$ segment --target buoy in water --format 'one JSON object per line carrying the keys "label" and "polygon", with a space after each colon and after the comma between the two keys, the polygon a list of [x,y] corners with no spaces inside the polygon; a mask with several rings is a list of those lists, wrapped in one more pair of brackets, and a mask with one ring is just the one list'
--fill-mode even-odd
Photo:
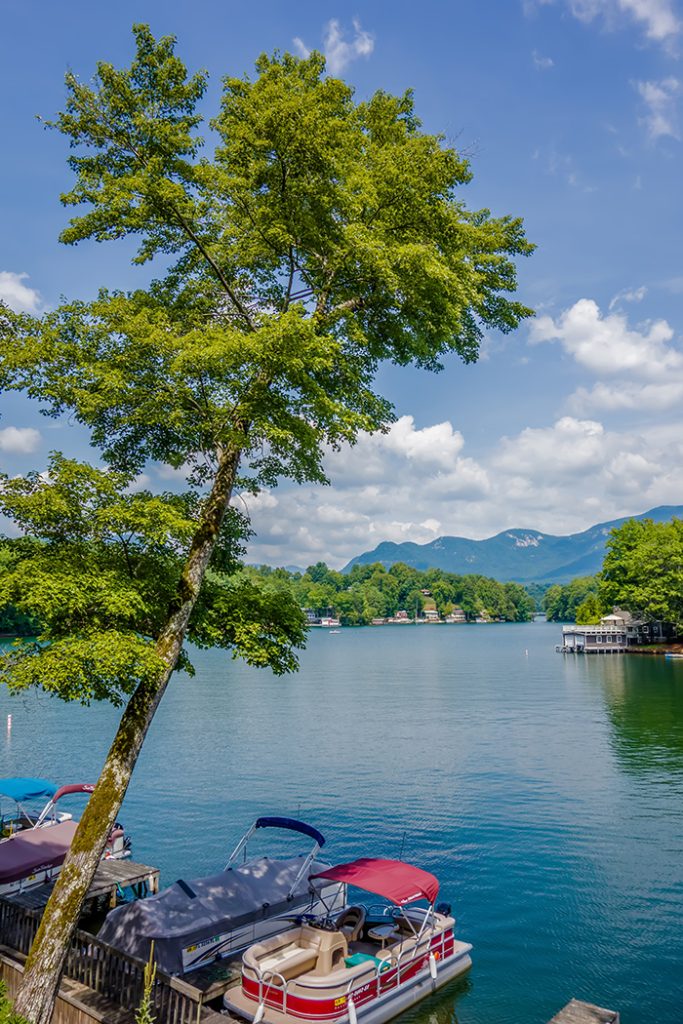
{"label": "buoy in water", "polygon": [[11,731],[12,725],[12,714],[8,714],[7,717],[7,732]]}

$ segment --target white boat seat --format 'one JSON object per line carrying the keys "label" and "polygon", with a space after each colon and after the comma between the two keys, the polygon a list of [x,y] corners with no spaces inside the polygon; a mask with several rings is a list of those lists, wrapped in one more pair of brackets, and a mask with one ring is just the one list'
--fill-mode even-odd
{"label": "white boat seat", "polygon": [[[314,969],[317,963],[318,955],[316,951],[311,949],[303,949],[294,944],[290,944],[258,960],[258,967],[263,977],[270,971],[281,975],[286,980]],[[264,981],[268,981],[268,977],[264,977]],[[277,983],[277,977],[273,980]]]}

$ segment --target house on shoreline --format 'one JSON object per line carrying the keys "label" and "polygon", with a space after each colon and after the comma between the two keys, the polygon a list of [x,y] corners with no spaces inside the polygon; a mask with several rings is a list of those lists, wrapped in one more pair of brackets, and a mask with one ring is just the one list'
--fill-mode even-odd
{"label": "house on shoreline", "polygon": [[603,617],[598,625],[563,625],[561,645],[556,645],[556,650],[561,653],[610,654],[624,653],[630,648],[645,644],[665,642],[673,636],[673,629],[668,623],[652,620],[637,619],[629,612],[615,607],[611,614]]}

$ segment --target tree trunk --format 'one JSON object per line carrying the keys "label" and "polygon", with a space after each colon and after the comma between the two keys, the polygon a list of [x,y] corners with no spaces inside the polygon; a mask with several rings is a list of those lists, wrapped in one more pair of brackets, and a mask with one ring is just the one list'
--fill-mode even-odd
{"label": "tree trunk", "polygon": [[158,682],[139,684],[126,707],[100,777],[77,828],[70,850],[49,900],[26,964],[22,986],[14,1009],[32,1024],[50,1024],[55,1003],[70,944],[82,906],[103,853],[107,838],[116,820],[145,737],[178,659],[190,619],[232,492],[241,453],[237,447],[227,451],[221,458],[212,489],[190,549],[178,590],[176,602],[156,644],[156,649],[166,667]]}

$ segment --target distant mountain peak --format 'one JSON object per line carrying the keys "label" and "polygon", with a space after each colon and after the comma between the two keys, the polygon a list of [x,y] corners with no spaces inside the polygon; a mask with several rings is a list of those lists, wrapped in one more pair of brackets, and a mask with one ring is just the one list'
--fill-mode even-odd
{"label": "distant mountain peak", "polygon": [[558,536],[531,529],[511,529],[484,540],[476,540],[453,536],[442,536],[427,544],[383,542],[374,549],[353,558],[342,571],[346,572],[355,564],[368,564],[380,562],[387,567],[399,561],[420,570],[436,568],[457,574],[477,573],[503,581],[530,582],[565,582],[578,576],[593,575],[600,570],[604,555],[606,539],[612,529],[629,519],[652,519],[659,522],[668,521],[674,517],[683,518],[683,506],[660,506],[644,513],[597,524],[582,532],[566,536]]}

